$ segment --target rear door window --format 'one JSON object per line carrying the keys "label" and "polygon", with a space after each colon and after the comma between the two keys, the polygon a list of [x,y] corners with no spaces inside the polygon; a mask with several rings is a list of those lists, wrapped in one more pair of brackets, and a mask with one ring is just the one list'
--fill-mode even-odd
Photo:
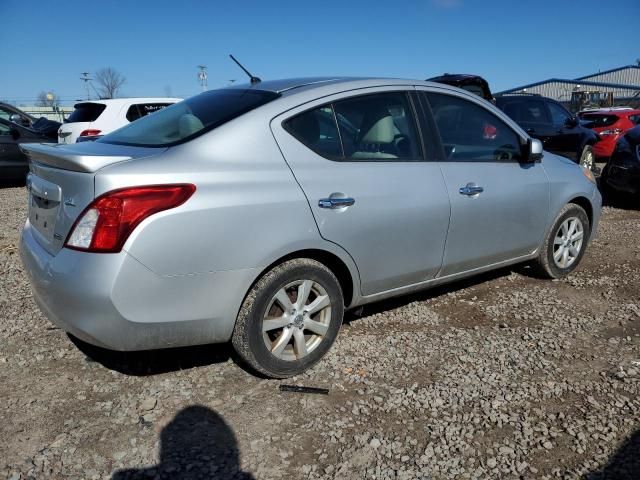
{"label": "rear door window", "polygon": [[302,143],[320,155],[333,159],[338,159],[342,158],[343,154],[341,143],[332,105],[327,105],[302,113],[287,121],[284,126],[286,130]]}
{"label": "rear door window", "polygon": [[423,160],[412,106],[406,93],[402,92],[390,92],[355,97],[322,106],[298,115],[288,120],[284,125],[285,129],[305,145],[319,154],[329,159],[343,161],[404,161]]}
{"label": "rear door window", "polygon": [[173,103],[143,103],[141,104],[135,104],[131,105],[127,111],[126,117],[129,122],[132,122],[151,113],[153,113],[172,104]]}
{"label": "rear door window", "polygon": [[105,109],[107,105],[95,103],[82,103],[80,104],[76,104],[74,110],[71,114],[66,121],[67,123],[82,122],[92,122],[98,119],[98,118]]}

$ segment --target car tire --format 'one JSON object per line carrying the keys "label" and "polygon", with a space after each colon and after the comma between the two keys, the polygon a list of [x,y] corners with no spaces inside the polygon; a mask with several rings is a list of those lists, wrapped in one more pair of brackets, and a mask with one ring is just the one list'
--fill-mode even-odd
{"label": "car tire", "polygon": [[557,279],[567,275],[577,267],[581,260],[587,247],[590,236],[590,224],[589,219],[584,209],[578,205],[570,203],[563,207],[557,216],[551,228],[547,233],[535,263],[540,274],[547,278]]}
{"label": "car tire", "polygon": [[595,164],[595,156],[593,152],[593,147],[590,145],[585,145],[580,156],[578,163],[588,169],[593,171]]}
{"label": "car tire", "polygon": [[262,276],[254,285],[246,296],[238,315],[232,338],[233,347],[242,361],[256,372],[270,378],[285,378],[300,374],[314,365],[323,357],[334,343],[343,320],[344,304],[342,289],[335,275],[324,265],[312,259],[302,258],[287,261],[274,267]]}

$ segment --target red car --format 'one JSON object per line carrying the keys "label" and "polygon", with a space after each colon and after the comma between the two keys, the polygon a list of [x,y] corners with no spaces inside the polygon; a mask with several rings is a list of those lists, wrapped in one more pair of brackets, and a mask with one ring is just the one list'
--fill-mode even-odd
{"label": "red car", "polygon": [[609,158],[613,152],[617,141],[626,131],[635,126],[640,124],[640,110],[636,109],[602,109],[594,111],[580,112],[579,116],[584,126],[593,130],[601,136],[601,141],[596,143],[593,147],[594,155],[599,158]]}

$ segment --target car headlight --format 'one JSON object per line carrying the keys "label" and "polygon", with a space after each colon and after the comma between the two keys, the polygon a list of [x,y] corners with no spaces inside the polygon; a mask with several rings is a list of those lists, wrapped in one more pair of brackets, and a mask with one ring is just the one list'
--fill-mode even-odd
{"label": "car headlight", "polygon": [[592,170],[581,165],[580,167],[584,176],[588,179],[591,183],[596,184],[596,180]]}

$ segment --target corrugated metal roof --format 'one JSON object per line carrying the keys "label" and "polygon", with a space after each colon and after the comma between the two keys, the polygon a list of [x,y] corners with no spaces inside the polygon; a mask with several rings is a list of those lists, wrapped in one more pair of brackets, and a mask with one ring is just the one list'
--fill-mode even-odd
{"label": "corrugated metal roof", "polygon": [[585,80],[604,75],[608,75],[615,76],[619,72],[624,72],[628,71],[633,74],[640,73],[640,66],[636,65],[627,65],[624,66],[596,73],[577,78],[574,80]]}
{"label": "corrugated metal roof", "polygon": [[525,89],[527,93],[535,93],[562,101],[566,101],[571,98],[571,93],[574,89],[583,91],[596,89],[602,92],[612,92],[616,98],[628,98],[637,97],[640,90],[640,66],[628,65],[625,66],[585,76],[575,79],[569,79],[553,78],[498,92],[496,95],[512,93],[522,93]]}

